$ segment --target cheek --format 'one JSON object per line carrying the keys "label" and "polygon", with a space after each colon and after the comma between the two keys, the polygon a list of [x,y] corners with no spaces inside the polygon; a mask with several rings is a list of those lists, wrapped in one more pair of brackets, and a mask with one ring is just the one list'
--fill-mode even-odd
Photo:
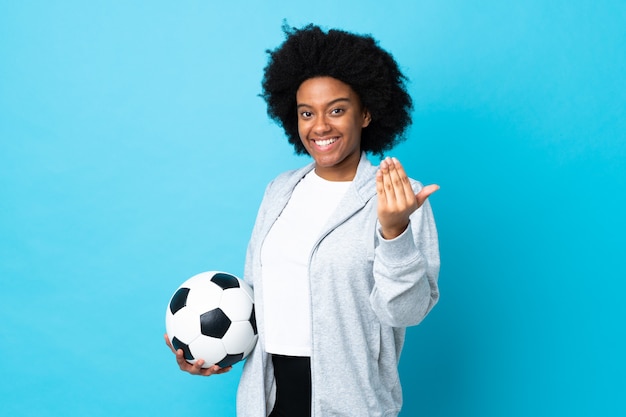
{"label": "cheek", "polygon": [[300,140],[304,141],[304,139],[306,136],[306,130],[304,124],[299,121],[297,127],[298,133]]}
{"label": "cheek", "polygon": [[345,124],[347,125],[343,127],[345,132],[349,132],[351,136],[358,137],[360,138],[360,136],[362,129],[361,125],[357,123],[363,121],[361,120],[355,120],[351,122],[353,123]]}
{"label": "cheek", "polygon": [[299,119],[297,125],[298,132],[300,139],[304,141],[307,137],[311,135],[314,128],[314,124],[312,121],[302,120]]}

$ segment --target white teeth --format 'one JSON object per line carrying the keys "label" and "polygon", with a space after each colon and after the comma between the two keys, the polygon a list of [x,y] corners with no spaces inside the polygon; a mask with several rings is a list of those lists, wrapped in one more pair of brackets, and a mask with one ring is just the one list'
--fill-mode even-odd
{"label": "white teeth", "polygon": [[335,142],[336,142],[337,138],[330,138],[332,139],[322,140],[317,140],[315,141],[316,145],[321,146],[327,146]]}

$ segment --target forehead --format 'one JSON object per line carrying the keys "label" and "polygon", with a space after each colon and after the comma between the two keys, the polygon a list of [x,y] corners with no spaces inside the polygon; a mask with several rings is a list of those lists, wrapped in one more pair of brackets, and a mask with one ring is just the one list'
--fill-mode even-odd
{"label": "forehead", "polygon": [[325,76],[323,77],[317,77],[308,79],[303,82],[298,89],[296,95],[296,100],[298,105],[304,104],[309,105],[313,105],[326,104],[336,100],[341,99],[356,103],[360,102],[358,96],[349,85],[335,78]]}

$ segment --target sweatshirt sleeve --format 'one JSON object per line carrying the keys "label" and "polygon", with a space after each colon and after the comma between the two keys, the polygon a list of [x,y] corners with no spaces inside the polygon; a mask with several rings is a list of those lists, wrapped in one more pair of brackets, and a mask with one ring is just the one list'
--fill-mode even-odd
{"label": "sweatshirt sleeve", "polygon": [[[376,231],[373,271],[374,279],[374,287],[370,297],[372,307],[382,323],[395,327],[405,327],[419,324],[437,302],[439,298],[438,279],[440,264],[437,232],[431,207],[428,200],[411,216],[409,226],[400,236],[390,240],[383,239],[377,224]],[[422,186],[416,183],[418,189]]]}

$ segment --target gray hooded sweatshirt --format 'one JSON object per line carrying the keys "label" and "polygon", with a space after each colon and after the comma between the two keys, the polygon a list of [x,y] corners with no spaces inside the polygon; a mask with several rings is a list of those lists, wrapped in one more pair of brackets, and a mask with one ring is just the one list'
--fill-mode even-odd
{"label": "gray hooded sweatshirt", "polygon": [[[437,283],[440,264],[437,233],[429,201],[411,215],[409,227],[403,234],[392,240],[383,239],[378,229],[375,175],[376,169],[362,153],[354,181],[315,244],[310,256],[309,273],[311,296],[312,344],[311,366],[312,384],[312,417],[336,417],[397,416],[403,403],[398,371],[398,363],[405,336],[405,327],[419,324],[440,298]],[[253,353],[246,359],[237,394],[237,417],[265,417],[271,412],[275,398],[275,386],[271,358],[264,350],[263,290],[261,280],[261,246],[272,225],[286,205],[297,183],[315,167],[312,163],[303,168],[281,174],[268,185],[259,210],[248,248],[244,278],[254,288],[259,339]],[[411,180],[416,193],[422,188],[421,183]]]}

